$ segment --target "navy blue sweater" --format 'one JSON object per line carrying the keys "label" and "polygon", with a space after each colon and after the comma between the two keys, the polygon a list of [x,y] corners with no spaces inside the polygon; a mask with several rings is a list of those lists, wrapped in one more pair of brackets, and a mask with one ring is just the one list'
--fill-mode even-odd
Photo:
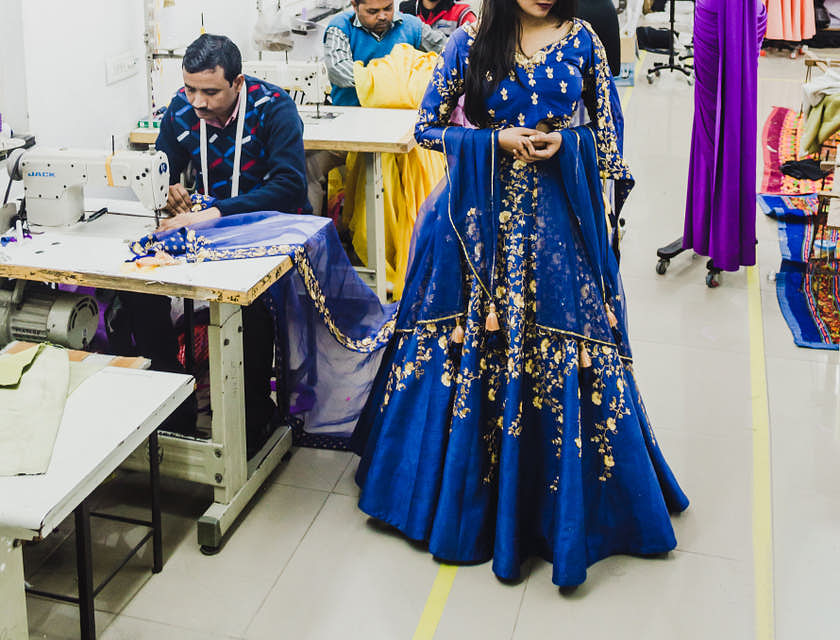
{"label": "navy blue sweater", "polygon": [[[291,213],[309,213],[313,210],[308,202],[304,152],[302,137],[303,125],[293,101],[283,89],[246,75],[247,99],[240,167],[240,196],[230,198],[236,133],[236,118],[223,129],[208,124],[208,166],[210,195],[219,199],[215,204],[223,215],[267,210]],[[163,117],[155,148],[166,153],[169,160],[171,184],[176,183],[191,159],[196,172],[196,185],[202,186],[199,119],[186,97],[185,89],[181,88],[169,105]]]}

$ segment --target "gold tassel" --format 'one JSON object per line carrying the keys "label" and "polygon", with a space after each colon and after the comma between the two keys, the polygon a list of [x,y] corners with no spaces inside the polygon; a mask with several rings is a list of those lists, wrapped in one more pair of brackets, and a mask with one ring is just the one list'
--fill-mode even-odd
{"label": "gold tassel", "polygon": [[489,306],[489,311],[487,315],[485,325],[485,329],[489,332],[497,332],[500,328],[498,318],[496,312],[496,308],[495,304],[491,302]]}
{"label": "gold tassel", "polygon": [[610,305],[606,305],[606,313],[610,328],[616,328],[618,324],[617,318],[614,313]]}
{"label": "gold tassel", "polygon": [[582,341],[579,348],[580,351],[579,356],[580,364],[581,368],[588,368],[592,366],[591,358],[585,345]]}
{"label": "gold tassel", "polygon": [[463,344],[465,336],[464,330],[460,323],[460,319],[456,319],[456,325],[453,329],[450,340],[454,344]]}

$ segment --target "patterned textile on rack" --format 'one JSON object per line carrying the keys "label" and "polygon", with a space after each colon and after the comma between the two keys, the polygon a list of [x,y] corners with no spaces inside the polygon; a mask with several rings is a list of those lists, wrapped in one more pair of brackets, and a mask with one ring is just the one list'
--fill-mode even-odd
{"label": "patterned textile on rack", "polygon": [[[836,349],[840,338],[840,308],[838,304],[838,289],[840,285],[840,275],[838,271],[837,250],[840,234],[837,229],[829,229],[814,240],[815,226],[812,219],[816,209],[816,195],[799,197],[759,196],[759,203],[764,213],[779,220],[778,227],[780,249],[782,260],[780,269],[776,276],[776,287],[777,299],[784,318],[792,333],[795,344],[801,347],[824,349]],[[808,257],[813,239],[815,255],[830,258],[826,264],[833,266],[833,271],[808,268]]]}
{"label": "patterned textile on rack", "polygon": [[786,195],[758,194],[758,205],[763,213],[780,220],[791,219],[798,220],[816,215],[818,204],[818,198],[817,194],[797,195]]}
{"label": "patterned textile on rack", "polygon": [[[801,180],[781,173],[781,167],[785,162],[802,158],[798,157],[805,121],[801,114],[791,109],[780,107],[773,107],[763,129],[762,140],[764,152],[764,168],[761,187],[761,191],[766,194],[781,194],[796,195],[812,193],[822,190],[830,190],[833,183],[833,175],[827,176],[825,180]],[[837,146],[840,139],[834,135],[825,146]]]}

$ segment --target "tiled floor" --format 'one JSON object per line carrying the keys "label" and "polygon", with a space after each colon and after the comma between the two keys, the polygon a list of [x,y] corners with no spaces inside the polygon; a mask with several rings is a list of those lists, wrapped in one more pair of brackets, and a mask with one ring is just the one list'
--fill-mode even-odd
{"label": "tiled floor", "polygon": [[[677,256],[664,277],[655,274],[655,250],[681,233],[692,109],[692,91],[681,78],[665,76],[651,86],[643,81],[632,90],[626,110],[627,156],[639,183],[624,212],[628,221],[622,261],[639,380],[665,454],[692,501],[691,509],[674,520],[679,544],[677,551],[655,560],[614,556],[591,567],[586,584],[569,594],[552,587],[548,564],[530,560],[519,583],[505,585],[494,578],[489,566],[459,567],[435,636],[440,639],[528,640],[538,638],[746,639],[755,637],[753,542],[752,392],[750,385],[750,333],[746,272],[723,275],[723,286],[713,291],[705,287],[705,259]],[[194,522],[211,498],[205,489],[181,483],[166,482],[166,564],[161,575],[148,574],[148,553],[141,556],[97,599],[97,623],[104,640],[145,639],[297,638],[303,640],[346,638],[381,640],[412,638],[439,567],[422,548],[369,521],[356,507],[355,459],[351,454],[300,449],[273,475],[219,556],[204,557],[196,547]],[[835,353],[795,348],[776,304],[771,275],[779,264],[774,222],[758,218],[760,278],[771,427],[776,638],[783,640],[837,638],[834,609],[840,596],[840,465],[840,427],[837,408],[840,374]],[[27,574],[38,584],[70,589],[73,585],[72,539],[66,527],[49,540],[26,550]],[[760,123],[773,105],[796,107],[803,62],[774,57],[761,59]],[[78,620],[72,607],[28,599],[32,638],[75,638]],[[133,512],[145,503],[141,476],[119,477],[99,492],[99,500],[111,509]],[[95,530],[99,571],[136,536],[136,531],[100,522]]]}

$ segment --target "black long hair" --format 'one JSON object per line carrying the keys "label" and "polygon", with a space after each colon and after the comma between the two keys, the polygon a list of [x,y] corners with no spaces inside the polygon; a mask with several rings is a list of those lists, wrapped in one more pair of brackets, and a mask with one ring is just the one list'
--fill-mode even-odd
{"label": "black long hair", "polygon": [[[485,101],[487,97],[513,68],[515,55],[521,32],[517,0],[484,0],[476,36],[470,50],[465,82],[464,112],[468,119],[477,126],[486,127],[489,122]],[[575,16],[577,8],[577,0],[557,0],[548,14],[557,19],[559,25]]]}

